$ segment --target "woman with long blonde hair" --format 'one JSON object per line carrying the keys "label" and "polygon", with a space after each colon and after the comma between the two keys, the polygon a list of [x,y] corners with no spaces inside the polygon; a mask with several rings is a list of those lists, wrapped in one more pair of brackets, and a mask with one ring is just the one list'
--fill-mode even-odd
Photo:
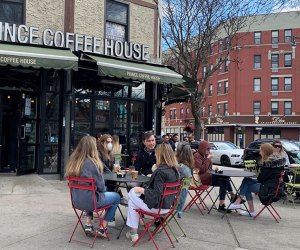
{"label": "woman with long blonde hair", "polygon": [[259,173],[257,179],[251,178],[244,178],[240,188],[240,195],[235,202],[230,205],[228,209],[241,209],[241,202],[244,202],[244,197],[246,197],[249,207],[249,211],[241,211],[240,214],[244,216],[250,216],[252,217],[256,215],[254,208],[252,193],[260,193],[261,185],[269,182],[278,183],[281,172],[284,168],[285,163],[285,159],[277,154],[274,154],[274,148],[270,143],[265,143],[260,146],[260,156],[261,154]]}
{"label": "woman with long blonde hair", "polygon": [[121,158],[122,145],[120,144],[119,140],[119,136],[115,134],[112,137],[112,155],[114,162],[114,164],[120,164]]}
{"label": "woman with long blonde hair", "polygon": [[[112,205],[108,210],[103,223],[105,228],[107,227],[108,221],[110,221],[114,218],[116,210],[120,202],[120,197],[118,193],[114,192],[106,192],[105,182],[103,176],[103,164],[99,158],[96,143],[96,138],[91,136],[84,136],[79,142],[76,148],[71,155],[69,160],[66,166],[65,176],[75,176],[83,178],[94,178],[96,181],[96,201],[99,208],[107,205],[112,203]],[[93,234],[94,230],[91,218],[92,218],[94,205],[91,191],[87,190],[82,190],[74,189],[72,194],[75,207],[82,208],[80,209],[86,210],[86,219],[85,230],[86,234]],[[100,235],[105,237],[105,233],[103,229],[100,229],[96,231]]]}
{"label": "woman with long blonde hair", "polygon": [[[156,169],[151,176],[151,177],[146,188],[140,187],[135,187],[131,189],[128,195],[128,209],[127,220],[126,224],[132,229],[125,234],[127,238],[134,242],[139,238],[137,232],[139,221],[139,216],[135,209],[142,209],[149,212],[156,213],[158,212],[159,205],[161,200],[161,196],[163,191],[164,183],[170,183],[179,181],[178,163],[173,150],[169,144],[162,143],[156,147],[155,151],[156,161],[157,168]],[[173,202],[175,197],[172,199],[165,200],[165,201],[162,207],[161,213],[167,213],[169,210]]]}

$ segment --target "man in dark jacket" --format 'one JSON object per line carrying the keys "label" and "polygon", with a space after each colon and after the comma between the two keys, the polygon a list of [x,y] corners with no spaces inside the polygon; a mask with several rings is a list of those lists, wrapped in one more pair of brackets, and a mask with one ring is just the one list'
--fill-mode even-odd
{"label": "man in dark jacket", "polygon": [[155,151],[156,142],[154,134],[152,132],[148,132],[143,134],[143,140],[144,148],[140,150],[139,151],[137,155],[136,161],[134,162],[135,170],[139,172],[139,174],[146,175],[152,174],[152,166],[156,163],[156,159],[154,149]]}

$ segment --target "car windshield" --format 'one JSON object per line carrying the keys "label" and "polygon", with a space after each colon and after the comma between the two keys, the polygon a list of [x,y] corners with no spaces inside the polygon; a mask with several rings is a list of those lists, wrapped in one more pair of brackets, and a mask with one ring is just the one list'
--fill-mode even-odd
{"label": "car windshield", "polygon": [[295,151],[299,150],[299,147],[293,143],[288,141],[282,141],[282,144],[285,150],[288,151],[293,151],[297,150]]}
{"label": "car windshield", "polygon": [[227,150],[236,149],[238,148],[235,144],[226,142],[222,142],[218,143],[215,143],[215,144],[219,149],[220,150]]}

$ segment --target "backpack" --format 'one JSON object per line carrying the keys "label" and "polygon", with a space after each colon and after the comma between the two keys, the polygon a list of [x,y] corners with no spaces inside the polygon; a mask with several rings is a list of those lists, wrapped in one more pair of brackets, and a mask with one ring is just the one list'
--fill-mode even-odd
{"label": "backpack", "polygon": [[261,184],[258,196],[260,200],[263,205],[268,205],[270,204],[286,197],[286,195],[284,191],[284,184],[282,181],[280,184],[277,193],[277,189],[279,182],[278,178],[277,180],[271,179]]}

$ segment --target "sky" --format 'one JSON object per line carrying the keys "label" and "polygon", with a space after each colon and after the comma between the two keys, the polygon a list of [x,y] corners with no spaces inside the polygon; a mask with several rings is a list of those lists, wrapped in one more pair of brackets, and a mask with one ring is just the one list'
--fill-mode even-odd
{"label": "sky", "polygon": [[288,0],[286,4],[283,6],[279,8],[278,7],[273,9],[273,12],[282,12],[295,11],[299,11],[300,9],[300,0]]}

